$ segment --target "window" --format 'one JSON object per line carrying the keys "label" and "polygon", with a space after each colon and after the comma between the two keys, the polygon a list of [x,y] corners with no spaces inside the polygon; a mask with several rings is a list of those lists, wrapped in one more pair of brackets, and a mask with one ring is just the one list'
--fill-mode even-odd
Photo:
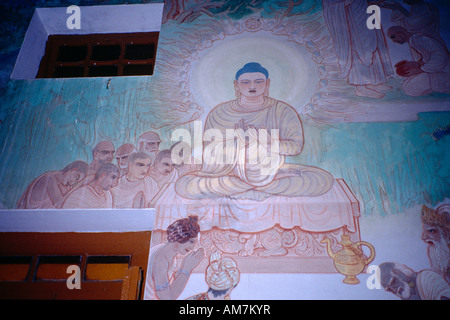
{"label": "window", "polygon": [[[0,232],[0,295],[0,299],[59,299],[63,300],[72,299],[94,300],[101,299],[141,299],[143,294],[144,275],[146,274],[151,236],[150,230],[140,232],[97,232],[93,233],[77,232]],[[67,278],[75,273],[67,271],[69,266],[79,266],[80,290],[67,288]]]}
{"label": "window", "polygon": [[100,34],[74,35],[54,35],[48,37],[45,54],[41,61],[36,78],[57,78],[90,77],[133,76],[149,75],[153,75],[159,31],[140,33]]}
{"label": "window", "polygon": [[67,277],[67,268],[71,265],[75,265],[80,266],[81,260],[81,256],[52,255],[50,256],[39,256],[37,264],[36,272],[34,276],[34,281],[66,281]]}
{"label": "window", "polygon": [[32,256],[0,256],[0,282],[19,281],[26,281],[28,274],[29,274],[32,261]]}
{"label": "window", "polygon": [[97,255],[87,257],[87,262],[85,276],[85,281],[107,281],[122,280],[124,276],[124,269],[129,268],[131,257],[129,256],[118,256],[110,255],[112,256],[105,255],[101,256]]}
{"label": "window", "polygon": [[[23,43],[11,74],[11,79],[17,80],[37,78],[41,63],[53,63],[48,72],[45,68],[38,76],[42,78],[55,77],[89,77],[90,72],[91,77],[119,75],[147,75],[153,73],[157,41],[153,42],[141,39],[123,43],[124,38],[131,36],[154,36],[158,37],[161,27],[164,2],[156,3],[113,5],[80,6],[81,29],[68,29],[67,24],[67,7],[56,7],[36,8],[29,25]],[[50,38],[58,39],[59,43],[55,44],[52,60],[48,60],[47,51],[55,40]],[[153,50],[153,64],[148,53]],[[97,38],[93,42],[87,41],[90,37]],[[92,64],[87,63],[91,60]]]}

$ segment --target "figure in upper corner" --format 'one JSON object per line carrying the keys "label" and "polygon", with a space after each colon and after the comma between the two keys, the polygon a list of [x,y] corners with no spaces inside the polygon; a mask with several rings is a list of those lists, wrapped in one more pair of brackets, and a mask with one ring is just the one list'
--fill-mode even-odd
{"label": "figure in upper corner", "polygon": [[355,90],[355,95],[365,97],[380,99],[384,97],[386,93],[384,93],[392,88],[387,83],[388,77],[394,75],[385,37],[382,29],[368,29],[366,25],[367,16],[366,11],[369,4],[367,0],[323,0],[323,15],[331,36],[333,40],[335,52],[337,56],[340,71],[342,78],[347,78],[348,84],[354,86]]}

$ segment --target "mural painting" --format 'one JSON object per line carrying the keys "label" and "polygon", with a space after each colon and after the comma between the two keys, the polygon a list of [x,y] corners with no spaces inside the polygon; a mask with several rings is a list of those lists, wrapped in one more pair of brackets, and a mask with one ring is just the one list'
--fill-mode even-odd
{"label": "mural painting", "polygon": [[155,216],[144,299],[320,299],[324,298],[365,299],[450,299],[449,270],[449,183],[450,67],[448,27],[440,17],[448,15],[448,5],[421,1],[303,1],[205,2],[174,0],[165,2],[154,75],[149,77],[62,79],[37,82],[14,82],[4,95],[9,98],[2,122],[2,143],[1,200],[6,210],[67,209],[119,209],[154,210]]}

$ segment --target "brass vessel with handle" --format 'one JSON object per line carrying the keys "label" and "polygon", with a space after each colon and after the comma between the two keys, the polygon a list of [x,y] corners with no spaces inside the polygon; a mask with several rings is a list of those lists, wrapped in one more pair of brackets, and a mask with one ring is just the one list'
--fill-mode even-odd
{"label": "brass vessel with handle", "polygon": [[[364,270],[365,266],[371,263],[375,257],[375,250],[372,244],[364,241],[351,242],[349,234],[342,234],[342,241],[338,243],[344,248],[336,253],[332,251],[331,244],[331,240],[328,238],[324,238],[321,243],[327,243],[327,254],[333,259],[336,270],[347,277],[342,281],[347,284],[358,284],[359,280],[355,277]],[[367,259],[360,246],[367,246],[370,250],[370,255]]]}

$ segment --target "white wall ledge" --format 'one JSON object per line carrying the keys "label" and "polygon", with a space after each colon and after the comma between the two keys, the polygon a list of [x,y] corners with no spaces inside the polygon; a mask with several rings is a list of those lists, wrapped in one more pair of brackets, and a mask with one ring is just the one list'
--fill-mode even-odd
{"label": "white wall ledge", "polygon": [[0,232],[134,232],[151,231],[153,228],[155,209],[74,209],[60,210],[56,209],[40,210],[24,210],[15,209],[0,211]]}

